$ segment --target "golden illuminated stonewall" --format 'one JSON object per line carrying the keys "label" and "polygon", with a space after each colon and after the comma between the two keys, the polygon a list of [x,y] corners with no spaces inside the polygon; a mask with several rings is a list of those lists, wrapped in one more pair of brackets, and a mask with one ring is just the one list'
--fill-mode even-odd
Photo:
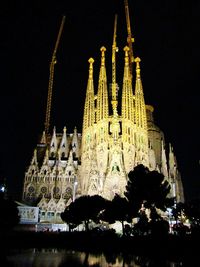
{"label": "golden illuminated stonewall", "polygon": [[[117,82],[119,79],[116,56],[117,49],[116,42],[116,33],[117,17],[115,17],[112,51],[112,60],[106,58],[106,48],[101,46],[101,59],[98,84],[94,84],[94,58],[89,58],[89,70],[83,114],[82,133],[78,133],[75,126],[73,133],[68,133],[65,126],[62,133],[57,133],[55,126],[51,135],[44,131],[41,138],[34,151],[32,159],[25,173],[23,192],[23,201],[32,205],[36,202],[41,211],[41,221],[59,222],[61,213],[73,200],[82,195],[93,195],[97,194],[111,200],[116,193],[123,196],[129,173],[137,164],[143,164],[151,170],[156,170],[164,174],[165,178],[171,186],[170,196],[175,197],[177,202],[184,202],[184,197],[182,183],[175,155],[171,144],[166,144],[164,134],[155,123],[153,117],[154,107],[145,103],[142,81],[142,69],[140,57],[132,57],[133,49],[130,56],[130,42],[124,48],[124,67],[120,70],[122,74],[121,89]],[[107,79],[106,61],[111,62],[112,76],[110,86]]]}

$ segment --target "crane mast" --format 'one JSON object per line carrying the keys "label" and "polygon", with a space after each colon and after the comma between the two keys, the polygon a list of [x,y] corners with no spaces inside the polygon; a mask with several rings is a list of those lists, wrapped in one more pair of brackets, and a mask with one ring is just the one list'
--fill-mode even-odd
{"label": "crane mast", "polygon": [[127,37],[127,41],[129,49],[129,66],[131,77],[132,79],[132,75],[133,71],[132,73],[133,66],[132,66],[134,62],[133,48],[132,43],[134,42],[134,38],[132,37],[130,21],[129,13],[128,0],[124,0],[125,10],[126,19],[127,31],[128,36]]}
{"label": "crane mast", "polygon": [[116,53],[118,50],[116,43],[116,39],[117,23],[117,15],[115,15],[114,28],[113,40],[112,51],[112,104],[113,114],[116,115],[117,115],[117,91],[116,74]]}
{"label": "crane mast", "polygon": [[45,124],[44,123],[45,129],[45,133],[47,134],[49,133],[50,119],[51,111],[52,95],[53,83],[54,73],[54,69],[55,65],[57,62],[56,58],[56,54],[59,43],[63,29],[65,20],[65,16],[63,16],[62,19],[58,34],[57,38],[53,52],[51,61],[50,66],[49,81],[48,88],[47,105],[46,109]]}
{"label": "crane mast", "polygon": [[113,115],[111,121],[110,127],[110,131],[112,134],[112,136],[114,143],[118,142],[119,139],[120,127],[117,109],[118,102],[117,95],[118,86],[116,82],[116,53],[118,50],[118,48],[116,43],[116,39],[117,33],[116,35],[117,29],[117,15],[115,15],[114,28],[113,40],[112,51],[112,92],[112,99],[111,103],[112,105]]}

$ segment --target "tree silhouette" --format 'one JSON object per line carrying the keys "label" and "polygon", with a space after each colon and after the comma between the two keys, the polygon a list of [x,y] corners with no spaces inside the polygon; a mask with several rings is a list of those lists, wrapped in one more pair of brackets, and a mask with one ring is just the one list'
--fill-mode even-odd
{"label": "tree silhouette", "polygon": [[136,166],[133,170],[129,172],[128,177],[129,179],[126,188],[126,192],[124,193],[128,200],[130,204],[130,211],[132,217],[138,217],[138,213],[142,208],[150,210],[150,214],[151,218],[157,220],[162,218],[159,216],[155,217],[155,213],[157,209],[164,211],[166,211],[167,206],[171,205],[173,199],[168,197],[170,190],[170,186],[167,180],[165,180],[164,175],[155,170],[151,171],[146,167],[141,164]]}
{"label": "tree silhouette", "polygon": [[0,214],[1,212],[0,221],[0,231],[6,231],[11,229],[19,223],[19,220],[20,218],[18,214],[19,212],[17,208],[17,205],[13,200],[4,198],[4,193],[0,192]]}
{"label": "tree silhouette", "polygon": [[114,221],[120,221],[122,225],[122,231],[124,236],[125,231],[124,224],[125,221],[130,221],[129,211],[129,207],[127,199],[119,196],[118,194],[115,194],[114,198],[107,204],[106,208],[100,215],[100,219],[104,221],[108,222],[111,224],[116,222]]}
{"label": "tree silhouette", "polygon": [[191,226],[191,233],[195,236],[200,236],[200,199],[198,198],[190,200],[186,203],[185,204],[185,214],[188,219],[189,219]]}
{"label": "tree silhouette", "polygon": [[74,207],[74,203],[73,201],[70,205],[65,208],[64,212],[60,213],[62,214],[60,215],[62,220],[68,224],[69,228],[69,232],[71,232],[71,230],[77,227],[81,222],[78,217],[76,217],[75,209]]}
{"label": "tree silhouette", "polygon": [[132,231],[134,236],[139,235],[144,235],[148,234],[150,228],[147,216],[145,212],[143,211],[142,210],[139,214],[139,219],[137,223],[135,223]]}
{"label": "tree silhouette", "polygon": [[91,196],[87,195],[85,195],[78,198],[67,207],[61,215],[62,220],[68,223],[70,225],[69,226],[73,227],[82,223],[84,223],[86,231],[90,230],[89,229],[89,224],[90,220],[95,221],[93,222],[98,222],[98,214],[99,214],[101,210],[105,209],[107,201],[102,197],[98,195]]}
{"label": "tree silhouette", "polygon": [[180,219],[183,213],[184,214],[185,214],[186,206],[186,204],[181,202],[177,203],[172,209],[172,214],[174,218],[176,221],[176,223],[182,219]]}

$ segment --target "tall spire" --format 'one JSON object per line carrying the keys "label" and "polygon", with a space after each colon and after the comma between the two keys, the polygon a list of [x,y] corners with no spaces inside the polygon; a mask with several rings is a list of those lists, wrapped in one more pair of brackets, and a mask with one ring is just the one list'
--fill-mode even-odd
{"label": "tall spire", "polygon": [[65,126],[63,129],[62,141],[61,139],[60,148],[61,158],[65,158],[68,157],[69,147],[68,148],[67,133],[66,135],[67,130]]}
{"label": "tall spire", "polygon": [[97,122],[104,119],[108,118],[108,97],[107,84],[107,80],[105,64],[105,53],[106,49],[105,47],[101,47],[101,66],[100,70],[98,86],[97,99]]}
{"label": "tall spire", "polygon": [[133,100],[132,85],[132,81],[130,76],[129,61],[129,57],[128,55],[129,49],[127,45],[124,49],[125,54],[125,58],[124,75],[123,81],[122,96],[122,118],[124,119],[128,119],[132,121],[134,121],[134,113]]}
{"label": "tall spire", "polygon": [[138,128],[137,135],[137,145],[139,149],[138,154],[139,160],[143,165],[148,166],[149,166],[148,150],[148,138],[147,125],[146,108],[144,99],[143,90],[140,72],[140,61],[141,61],[139,57],[138,56],[135,60],[136,64],[136,72],[135,93],[135,119],[137,130]]}
{"label": "tall spire", "polygon": [[83,127],[83,132],[89,127],[93,126],[93,125],[95,121],[95,113],[94,96],[94,91],[93,74],[93,66],[94,60],[95,59],[91,58],[88,60],[89,64],[89,75],[87,87],[85,105],[84,110]]}
{"label": "tall spire", "polygon": [[174,179],[177,169],[176,159],[174,153],[173,148],[171,144],[169,144],[169,174],[170,178]]}
{"label": "tall spire", "polygon": [[135,94],[135,108],[136,124],[137,126],[146,130],[147,128],[146,110],[144,98],[143,92],[143,88],[141,79],[140,70],[140,63],[141,61],[139,57],[138,56],[135,60],[136,64],[136,75]]}
{"label": "tall spire", "polygon": [[71,146],[72,144],[72,149],[73,153],[76,158],[79,158],[79,149],[78,136],[77,129],[75,126],[73,135],[72,140]]}
{"label": "tall spire", "polygon": [[31,165],[37,165],[38,164],[37,153],[37,149],[34,149],[34,151],[33,156],[31,161]]}
{"label": "tall spire", "polygon": [[168,173],[168,168],[167,163],[166,152],[163,139],[161,141],[161,171],[165,177],[166,178],[168,178],[169,174]]}
{"label": "tall spire", "polygon": [[52,138],[50,144],[50,156],[52,157],[56,157],[56,156],[58,145],[56,133],[56,128],[54,125]]}
{"label": "tall spire", "polygon": [[41,144],[46,144],[46,137],[45,132],[44,130],[40,141]]}

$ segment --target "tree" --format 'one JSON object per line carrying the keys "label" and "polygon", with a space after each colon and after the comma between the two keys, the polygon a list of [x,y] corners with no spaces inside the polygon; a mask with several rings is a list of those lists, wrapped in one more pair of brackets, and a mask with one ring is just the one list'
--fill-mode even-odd
{"label": "tree", "polygon": [[191,200],[186,203],[185,204],[185,214],[188,219],[189,219],[191,226],[191,233],[195,236],[200,236],[200,199],[198,198],[196,198]]}
{"label": "tree", "polygon": [[132,228],[133,235],[144,235],[148,234],[150,226],[149,225],[148,219],[146,213],[143,211],[142,210],[139,214],[139,218],[138,222],[134,224],[133,229]]}
{"label": "tree", "polygon": [[19,212],[17,208],[17,205],[13,200],[4,198],[4,193],[2,192],[0,192],[0,214],[1,212],[0,221],[0,227],[1,231],[7,231],[11,229],[19,223],[19,220],[20,218],[18,214]]}
{"label": "tree", "polygon": [[112,224],[113,223],[115,223],[115,221],[120,221],[122,225],[122,231],[124,236],[125,231],[124,222],[126,221],[130,221],[129,212],[129,207],[127,199],[125,198],[120,197],[118,194],[115,194],[114,198],[108,203],[105,210],[100,214],[100,218],[101,220],[106,221]]}
{"label": "tree", "polygon": [[181,220],[182,214],[185,214],[186,206],[186,204],[181,202],[177,203],[172,209],[172,214],[174,218],[176,221],[177,224],[179,220],[180,221],[182,222],[182,218]]}
{"label": "tree", "polygon": [[61,215],[62,220],[66,222],[71,226],[80,225],[78,224],[84,223],[86,231],[90,230],[89,229],[89,224],[90,220],[95,221],[93,222],[98,222],[98,214],[104,209],[105,209],[107,201],[102,197],[98,195],[91,196],[87,195],[85,195],[78,198],[68,206],[65,210]]}
{"label": "tree", "polygon": [[71,230],[77,227],[81,222],[79,219],[78,217],[77,219],[75,212],[74,203],[73,201],[70,205],[65,208],[64,212],[62,212],[60,216],[61,216],[61,219],[69,225],[69,232],[71,232]]}
{"label": "tree", "polygon": [[[130,204],[131,212],[132,217],[137,217],[138,213],[141,208],[148,209],[150,210],[150,217],[151,215],[155,217],[155,213],[156,209],[161,209],[159,210],[165,211],[169,204],[172,199],[167,197],[170,191],[170,186],[166,179],[165,181],[164,175],[156,171],[151,171],[146,167],[141,164],[134,168],[134,170],[130,171],[128,175],[128,182],[126,188],[126,192],[124,193],[128,200]],[[161,217],[156,217],[159,218]]]}

